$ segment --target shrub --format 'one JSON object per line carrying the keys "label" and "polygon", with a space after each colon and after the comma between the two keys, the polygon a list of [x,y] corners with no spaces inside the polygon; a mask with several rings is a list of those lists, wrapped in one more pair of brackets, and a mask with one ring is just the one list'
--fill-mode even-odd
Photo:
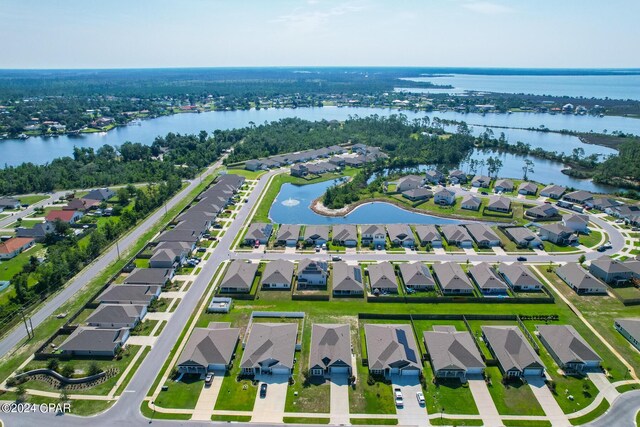
{"label": "shrub", "polygon": [[102,372],[102,370],[98,365],[96,362],[92,362],[89,367],[88,371],[88,375],[91,376],[96,375]]}
{"label": "shrub", "polygon": [[47,368],[53,371],[55,371],[57,372],[59,368],[59,363],[58,359],[52,358],[51,360],[50,358],[47,364]]}
{"label": "shrub", "polygon": [[71,363],[66,363],[68,364],[65,364],[60,373],[61,373],[61,375],[67,378],[71,378],[73,375],[75,371],[75,369]]}

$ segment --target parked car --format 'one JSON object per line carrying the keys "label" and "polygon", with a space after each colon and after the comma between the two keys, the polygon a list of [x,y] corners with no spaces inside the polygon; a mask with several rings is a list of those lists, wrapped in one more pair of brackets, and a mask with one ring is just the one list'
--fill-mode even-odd
{"label": "parked car", "polygon": [[206,386],[210,386],[212,383],[214,377],[214,373],[210,373],[212,372],[208,373],[207,374],[205,378],[205,384]]}
{"label": "parked car", "polygon": [[257,249],[260,247],[260,242],[258,241],[256,241],[254,245],[254,248]]}
{"label": "parked car", "polygon": [[339,256],[333,256],[332,259],[332,261],[340,261],[343,259]]}
{"label": "parked car", "polygon": [[202,247],[198,247],[197,250],[197,252],[202,253],[206,252],[206,248]]}
{"label": "parked car", "polygon": [[416,394],[416,396],[418,403],[422,406],[426,405],[425,404],[425,399],[423,393],[420,391],[419,390]]}
{"label": "parked car", "polygon": [[604,246],[599,246],[597,249],[598,252],[602,252],[606,251],[606,247]]}
{"label": "parked car", "polygon": [[267,394],[267,389],[268,385],[266,383],[262,383],[260,387],[260,396],[261,398],[265,398]]}
{"label": "parked car", "polygon": [[522,256],[518,256],[520,257],[517,257],[517,261],[521,261],[522,262],[527,261],[527,258]]}
{"label": "parked car", "polygon": [[395,398],[395,402],[397,407],[403,407],[403,396],[400,388],[395,388],[394,391]]}
{"label": "parked car", "polygon": [[488,192],[484,191],[482,191],[481,194],[484,195],[488,195]]}

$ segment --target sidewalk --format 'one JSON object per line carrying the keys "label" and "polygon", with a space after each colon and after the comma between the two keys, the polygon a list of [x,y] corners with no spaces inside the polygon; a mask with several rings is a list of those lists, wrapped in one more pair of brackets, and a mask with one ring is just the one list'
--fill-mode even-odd
{"label": "sidewalk", "polygon": [[502,422],[498,411],[486,385],[485,379],[478,375],[479,376],[468,376],[468,382],[470,390],[479,412],[481,418],[485,426],[501,426]]}

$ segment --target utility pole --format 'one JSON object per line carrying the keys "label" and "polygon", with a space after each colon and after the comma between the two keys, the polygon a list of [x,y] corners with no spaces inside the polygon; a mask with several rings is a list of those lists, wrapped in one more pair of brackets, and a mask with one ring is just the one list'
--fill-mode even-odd
{"label": "utility pole", "polygon": [[[29,328],[29,324],[27,323],[27,319],[25,315],[23,310],[21,308],[20,313],[21,316],[29,339],[33,338],[33,330]],[[29,323],[31,323],[31,319],[29,319]]]}
{"label": "utility pole", "polygon": [[119,240],[116,240],[116,246],[118,259],[120,259],[119,243]]}

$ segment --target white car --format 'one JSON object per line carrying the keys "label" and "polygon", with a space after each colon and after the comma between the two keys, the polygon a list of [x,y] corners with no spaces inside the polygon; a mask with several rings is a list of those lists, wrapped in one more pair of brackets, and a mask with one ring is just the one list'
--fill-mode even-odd
{"label": "white car", "polygon": [[425,405],[425,399],[423,393],[420,391],[419,390],[416,394],[416,397],[420,405],[423,406]]}
{"label": "white car", "polygon": [[400,388],[395,388],[394,390],[395,398],[395,402],[397,407],[403,407],[403,396]]}

